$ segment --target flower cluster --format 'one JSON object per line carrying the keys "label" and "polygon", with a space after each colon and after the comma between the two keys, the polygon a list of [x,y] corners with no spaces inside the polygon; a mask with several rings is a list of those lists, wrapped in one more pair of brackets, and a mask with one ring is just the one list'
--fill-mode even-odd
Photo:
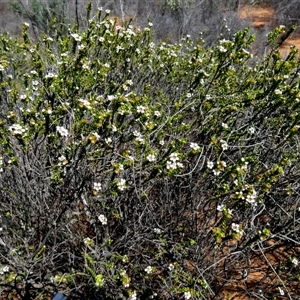
{"label": "flower cluster", "polygon": [[150,274],[154,272],[154,268],[150,266],[147,267],[143,270],[148,274]]}
{"label": "flower cluster", "polygon": [[[225,161],[218,160],[217,163],[217,168],[213,170],[214,175],[217,176],[225,169],[227,165]],[[213,163],[209,162],[207,163],[208,167],[212,169],[213,165]]]}
{"label": "flower cluster", "polygon": [[117,187],[120,191],[124,191],[126,188],[126,180],[124,179],[119,179],[117,183]]}
{"label": "flower cluster", "polygon": [[196,151],[200,149],[200,147],[197,143],[191,142],[190,144],[190,148],[194,151]]}
{"label": "flower cluster", "polygon": [[237,172],[241,174],[244,174],[247,170],[248,166],[248,162],[244,160],[246,159],[242,158],[241,160],[242,162],[240,166],[238,167],[237,168]]}
{"label": "flower cluster", "polygon": [[4,273],[8,273],[9,271],[9,266],[5,266],[0,269],[0,274],[3,275]]}
{"label": "flower cluster", "polygon": [[250,204],[255,207],[257,205],[256,201],[257,195],[257,193],[253,188],[251,192],[249,192],[249,193],[246,197],[246,202]]}
{"label": "flower cluster", "polygon": [[14,135],[21,135],[26,132],[26,129],[20,125],[18,124],[14,124],[8,127],[10,128],[8,128],[13,134]]}
{"label": "flower cluster", "polygon": [[228,145],[226,141],[222,140],[220,140],[220,142],[222,150],[224,150],[224,151],[228,149]]}
{"label": "flower cluster", "polygon": [[79,34],[75,33],[71,33],[73,34],[69,34],[74,38],[75,41],[80,42],[81,42],[82,38]]}
{"label": "flower cluster", "polygon": [[231,229],[236,233],[240,235],[244,234],[243,233],[243,230],[239,224],[233,223],[231,225]]}
{"label": "flower cluster", "polygon": [[146,158],[149,162],[153,162],[157,159],[156,158],[155,154],[149,154]]}
{"label": "flower cluster", "polygon": [[81,108],[92,109],[91,103],[87,100],[85,99],[81,99],[77,100],[79,101],[79,107]]}
{"label": "flower cluster", "polygon": [[59,163],[57,164],[60,166],[64,166],[64,165],[68,164],[68,162],[67,158],[63,155],[61,155],[58,159]]}
{"label": "flower cluster", "polygon": [[120,270],[119,275],[122,282],[122,285],[126,288],[128,288],[130,284],[131,279],[130,278],[127,274],[126,270]]}
{"label": "flower cluster", "polygon": [[178,168],[183,168],[183,164],[180,162],[179,161],[179,157],[178,153],[172,153],[170,156],[168,161],[167,162],[167,169],[171,171],[176,170]]}
{"label": "flower cluster", "polygon": [[142,134],[136,130],[134,132],[133,130],[133,134],[135,137],[135,141],[141,144],[145,144],[143,143],[145,142]]}

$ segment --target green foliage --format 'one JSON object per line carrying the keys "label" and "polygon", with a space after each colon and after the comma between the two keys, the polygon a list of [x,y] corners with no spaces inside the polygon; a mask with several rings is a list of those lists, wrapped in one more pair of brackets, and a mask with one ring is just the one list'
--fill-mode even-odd
{"label": "green foliage", "polygon": [[[250,50],[254,38],[247,29],[236,34],[232,40],[221,40],[213,47],[205,49],[203,40],[194,41],[187,37],[178,44],[153,43],[151,26],[141,29],[111,19],[108,12],[99,11],[89,22],[88,28],[83,31],[70,27],[65,35],[59,27],[53,26],[54,33],[50,36],[43,35],[38,42],[32,42],[28,34],[28,26],[24,24],[22,42],[5,35],[0,36],[0,95],[1,99],[0,144],[1,168],[0,179],[0,211],[4,226],[2,238],[6,246],[1,251],[1,263],[35,282],[42,280],[45,285],[51,282],[81,296],[88,290],[116,299],[141,297],[141,299],[182,297],[186,299],[207,299],[217,292],[216,279],[223,272],[224,246],[231,260],[239,260],[237,253],[260,249],[261,243],[275,237],[295,241],[300,228],[294,217],[299,210],[299,186],[298,128],[300,124],[299,109],[299,62],[295,48],[285,59],[275,49],[260,62],[254,62]],[[47,268],[51,273],[41,279],[38,273]]]}

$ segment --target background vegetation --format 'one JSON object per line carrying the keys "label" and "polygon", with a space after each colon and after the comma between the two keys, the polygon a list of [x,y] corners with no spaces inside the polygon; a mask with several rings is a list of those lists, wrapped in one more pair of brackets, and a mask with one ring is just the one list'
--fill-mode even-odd
{"label": "background vegetation", "polygon": [[[299,19],[298,12],[299,4],[297,0],[288,1],[266,0],[260,0],[256,1],[250,0],[153,0],[132,0],[128,1],[120,0],[111,0],[109,1],[93,0],[92,15],[97,7],[102,7],[111,11],[111,15],[119,17],[122,22],[132,19],[134,25],[142,28],[146,26],[149,20],[154,24],[155,34],[155,39],[164,40],[168,39],[177,42],[183,37],[188,34],[197,39],[200,32],[204,32],[205,36],[205,42],[211,45],[217,40],[220,34],[229,35],[226,29],[227,26],[231,30],[231,35],[249,25],[245,20],[241,20],[238,16],[240,9],[247,4],[254,7],[263,6],[272,6],[275,11],[272,19],[265,29],[268,31],[275,26],[284,25],[290,28],[290,26],[299,23]],[[49,30],[51,21],[55,18],[60,22],[71,24],[79,23],[81,27],[86,26],[85,17],[86,5],[91,1],[85,0],[0,0],[0,29],[8,30],[11,34],[21,35],[21,21],[27,21],[32,25],[30,30],[35,33],[36,37],[41,33]],[[255,33],[259,36],[259,40],[265,40],[266,30],[261,30]]]}
{"label": "background vegetation", "polygon": [[[23,24],[21,38],[3,32],[0,37],[0,202],[1,231],[0,248],[0,280],[2,297],[24,299],[46,299],[59,290],[72,299],[223,299],[232,297],[234,289],[251,298],[266,299],[297,299],[299,286],[299,216],[299,134],[300,122],[299,63],[297,50],[292,48],[289,56],[282,58],[276,46],[286,30],[282,26],[268,34],[265,55],[259,59],[252,54],[254,36],[248,28],[234,33],[225,26],[223,35],[213,43],[205,41],[202,34],[196,38],[185,35],[186,26],[176,38],[178,42],[159,39],[154,21],[147,22],[144,27],[123,23],[113,17],[109,8],[89,7],[86,16],[74,5],[75,23],[67,25],[68,16],[62,12],[71,13],[70,2],[53,2],[53,12],[47,5],[30,15],[33,6],[21,10],[16,2],[13,8],[29,22]],[[193,12],[194,2],[164,3],[171,20],[185,11]]]}

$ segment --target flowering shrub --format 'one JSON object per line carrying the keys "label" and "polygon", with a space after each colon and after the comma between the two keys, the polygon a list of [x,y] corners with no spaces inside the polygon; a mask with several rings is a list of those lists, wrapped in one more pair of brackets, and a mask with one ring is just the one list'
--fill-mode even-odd
{"label": "flowering shrub", "polygon": [[[268,261],[265,272],[276,274],[276,283],[258,282],[255,287],[247,286],[250,294],[261,290],[265,296],[285,294],[293,295],[295,278],[299,278],[299,240],[299,146],[298,131],[300,127],[299,100],[299,62],[294,48],[284,60],[275,48],[260,62],[253,61],[249,50],[254,39],[246,30],[237,33],[231,41],[222,40],[211,48],[203,48],[203,41],[184,38],[180,44],[153,43],[150,26],[140,30],[126,23],[121,27],[109,18],[109,12],[100,12],[89,21],[86,31],[69,28],[69,35],[61,34],[59,24],[53,24],[53,37],[44,36],[37,42],[31,42],[24,24],[22,42],[5,35],[0,35],[0,85],[1,89],[0,150],[0,197],[1,237],[0,248],[2,271],[0,278],[4,294],[27,298],[54,293],[53,287],[65,290],[70,297],[121,299],[209,299],[220,294],[237,268],[249,273],[252,269],[251,260],[261,255]],[[280,277],[266,255],[278,246],[283,246],[288,256],[279,268],[285,275]],[[271,42],[278,37],[274,34],[269,36]]]}

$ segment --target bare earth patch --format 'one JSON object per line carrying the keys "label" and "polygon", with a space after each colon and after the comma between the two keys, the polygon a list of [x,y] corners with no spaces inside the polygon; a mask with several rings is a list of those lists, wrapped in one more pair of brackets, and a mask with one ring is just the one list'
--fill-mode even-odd
{"label": "bare earth patch", "polygon": [[[259,29],[263,27],[271,24],[273,19],[274,19],[275,11],[272,7],[268,6],[252,5],[242,5],[239,9],[239,17],[242,19],[249,20],[255,29]],[[300,37],[291,35],[280,47],[280,51],[283,56],[286,56],[289,52],[291,46],[295,46],[300,51]]]}

